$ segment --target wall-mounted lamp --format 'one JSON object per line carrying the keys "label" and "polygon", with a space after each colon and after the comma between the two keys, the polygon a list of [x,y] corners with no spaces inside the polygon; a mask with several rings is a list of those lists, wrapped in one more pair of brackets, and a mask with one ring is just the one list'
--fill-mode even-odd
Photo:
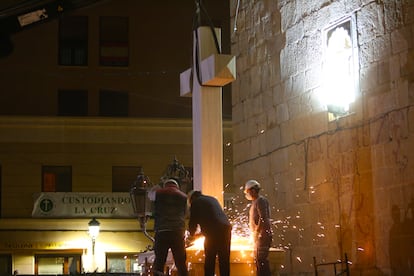
{"label": "wall-mounted lamp", "polygon": [[356,99],[358,88],[358,44],[356,40],[355,18],[352,17],[341,20],[323,31],[324,44],[323,79],[320,94],[322,103],[326,105],[329,113],[335,118],[349,114],[351,105]]}
{"label": "wall-mounted lamp", "polygon": [[89,229],[88,233],[92,240],[92,253],[94,256],[95,250],[95,242],[97,237],[98,237],[100,230],[100,224],[94,217],[93,219],[89,221],[88,225],[88,229]]}

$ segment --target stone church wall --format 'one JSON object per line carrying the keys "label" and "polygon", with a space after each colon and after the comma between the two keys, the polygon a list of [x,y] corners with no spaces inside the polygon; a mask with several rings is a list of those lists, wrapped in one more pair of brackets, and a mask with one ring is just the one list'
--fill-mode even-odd
{"label": "stone church wall", "polygon": [[[313,256],[320,262],[330,262],[344,258],[345,252],[351,263],[351,272],[361,275],[412,275],[414,270],[414,45],[414,0],[341,0],[337,1],[252,0],[248,1],[231,1],[232,34],[232,53],[237,59],[237,80],[232,84],[234,163],[234,180],[239,186],[252,177],[262,183],[263,193],[271,202],[275,245],[286,249],[286,261],[281,271],[283,275],[310,275],[314,272]],[[335,117],[318,98],[323,88],[323,71],[325,58],[324,39],[327,29],[347,18],[351,20],[354,32],[356,67],[356,97],[347,113]],[[325,273],[331,273],[333,268],[324,267]],[[239,204],[246,204],[241,198]]]}

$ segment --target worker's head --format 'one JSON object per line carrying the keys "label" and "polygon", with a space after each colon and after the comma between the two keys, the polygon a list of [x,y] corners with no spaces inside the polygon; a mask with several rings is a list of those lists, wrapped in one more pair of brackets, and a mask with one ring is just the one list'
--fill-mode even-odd
{"label": "worker's head", "polygon": [[179,188],[179,186],[178,181],[172,178],[165,180],[164,183],[164,187],[174,187]]}
{"label": "worker's head", "polygon": [[202,194],[200,191],[193,190],[189,192],[188,193],[187,195],[188,203],[190,206],[192,202]]}
{"label": "worker's head", "polygon": [[258,181],[254,180],[249,180],[245,183],[244,188],[244,192],[245,196],[248,200],[252,200],[258,197],[258,196],[260,189],[260,184]]}

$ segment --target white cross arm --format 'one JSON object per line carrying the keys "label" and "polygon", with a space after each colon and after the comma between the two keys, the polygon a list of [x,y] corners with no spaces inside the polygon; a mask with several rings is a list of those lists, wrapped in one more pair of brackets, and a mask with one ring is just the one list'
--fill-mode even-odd
{"label": "white cross arm", "polygon": [[[222,87],[232,82],[236,79],[236,60],[235,56],[231,55],[219,54],[212,54],[212,55],[203,60],[200,65],[201,75],[200,73],[202,85],[218,87]],[[192,76],[192,68],[190,68],[180,74],[180,96],[191,96],[191,78],[197,76]]]}
{"label": "white cross arm", "polygon": [[185,97],[191,97],[192,93],[192,85],[191,81],[192,77],[192,68],[190,68],[180,74],[180,96]]}
{"label": "white cross arm", "polygon": [[236,79],[236,60],[235,56],[231,55],[217,54],[213,54],[201,62],[201,75],[202,85],[222,87],[232,82]]}

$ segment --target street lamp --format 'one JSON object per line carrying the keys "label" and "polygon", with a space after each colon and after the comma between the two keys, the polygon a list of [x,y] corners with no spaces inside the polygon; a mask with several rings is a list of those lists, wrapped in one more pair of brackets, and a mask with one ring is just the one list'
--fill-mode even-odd
{"label": "street lamp", "polygon": [[93,219],[89,221],[88,225],[89,231],[88,231],[90,238],[91,236],[92,242],[92,253],[94,256],[95,250],[95,242],[97,237],[98,237],[100,230],[100,224],[95,218],[91,218]]}
{"label": "street lamp", "polygon": [[[151,182],[148,176],[144,175],[143,169],[141,168],[137,176],[136,181],[132,185],[130,190],[131,202],[133,206],[134,213],[137,217],[139,221],[141,229],[147,238],[154,242],[154,238],[148,234],[146,228],[146,224],[148,220],[152,214],[151,210],[152,206],[151,200],[155,200],[154,195],[155,190],[160,187],[158,185],[154,186]],[[160,179],[162,184],[166,179],[173,178],[178,179],[179,183],[191,184],[192,180],[189,173],[182,164],[181,165],[175,157],[173,161],[167,168],[164,174]],[[150,196],[152,198],[150,201]]]}
{"label": "street lamp", "polygon": [[146,229],[146,224],[148,220],[151,215],[151,203],[149,197],[148,199],[148,194],[149,190],[152,186],[151,182],[148,176],[144,175],[143,169],[141,168],[137,176],[136,181],[132,185],[130,191],[131,200],[133,207],[134,213],[137,217],[139,221],[142,230],[145,236],[154,242],[154,238],[150,235],[148,233]]}
{"label": "street lamp", "polygon": [[192,186],[192,178],[189,171],[178,161],[176,157],[174,157],[174,159],[172,163],[168,165],[162,177],[161,176],[161,181],[163,184],[166,180],[171,178],[176,179],[179,181],[181,189],[185,192],[189,192],[193,187]]}

